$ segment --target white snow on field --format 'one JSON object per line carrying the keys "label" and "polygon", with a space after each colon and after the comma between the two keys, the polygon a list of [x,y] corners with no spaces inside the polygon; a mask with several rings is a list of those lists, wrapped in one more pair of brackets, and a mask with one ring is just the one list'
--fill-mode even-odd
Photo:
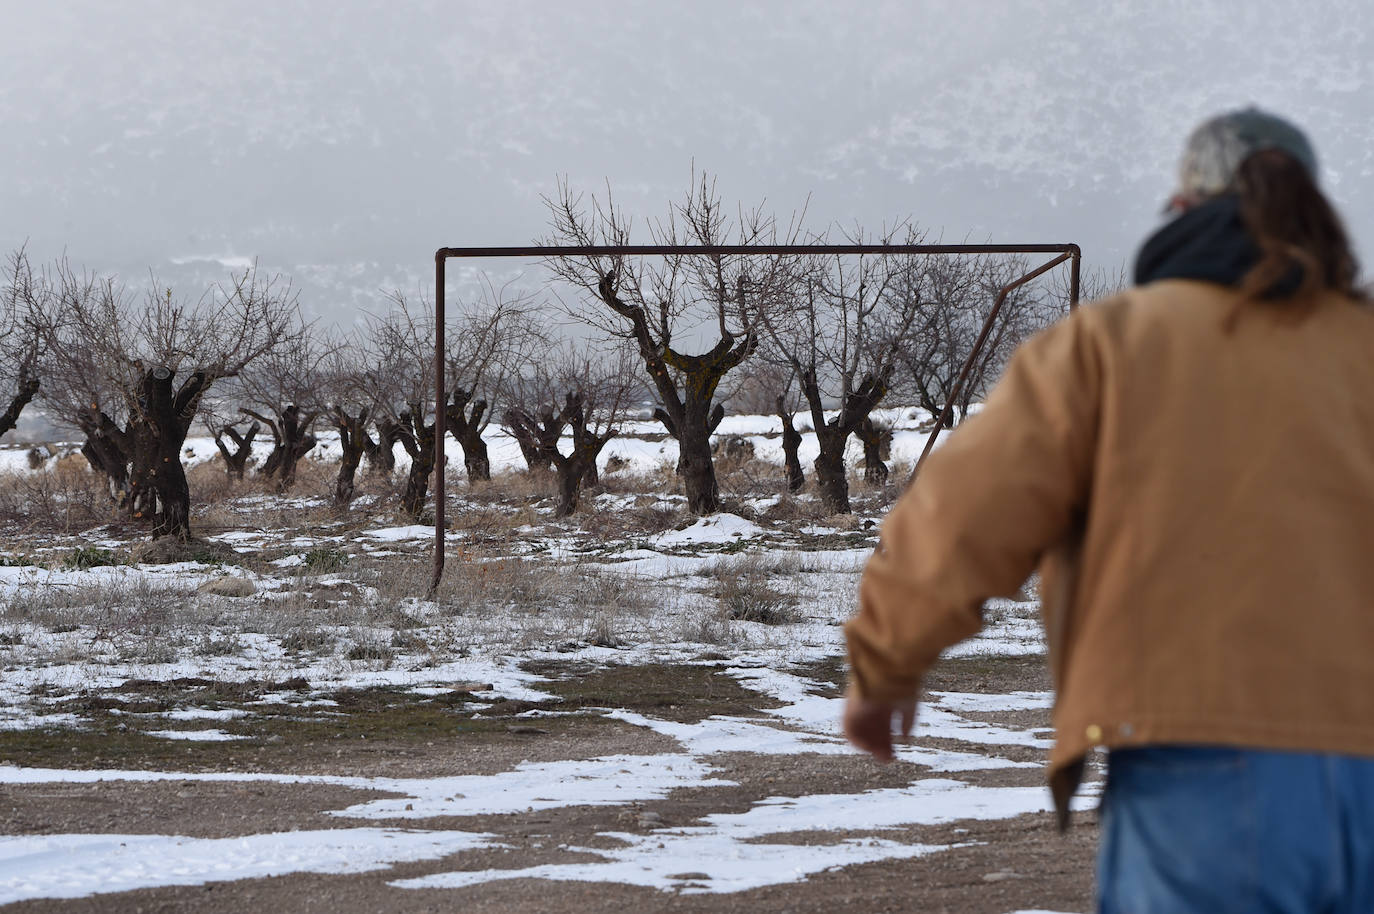
{"label": "white snow on field", "polygon": [[[0,902],[301,872],[344,873],[500,845],[493,836],[462,832],[343,827],[358,819],[374,824],[446,824],[449,817],[514,814],[572,807],[659,803],[666,820],[631,834],[604,832],[598,848],[568,847],[584,859],[521,869],[459,871],[392,883],[404,887],[456,887],[519,877],[617,882],[687,893],[720,893],[797,882],[830,868],[939,853],[952,846],[910,843],[909,827],[972,819],[997,819],[1048,809],[1048,792],[1039,787],[985,787],[954,779],[962,771],[1038,768],[1038,762],[1001,758],[999,747],[1043,749],[1047,732],[976,720],[986,712],[1045,711],[1053,702],[1049,693],[930,693],[920,710],[914,738],[897,746],[898,759],[923,767],[921,778],[904,787],[851,794],[770,797],[745,810],[676,822],[670,812],[675,791],[728,788],[719,766],[727,752],[771,756],[852,754],[837,725],[843,704],[832,686],[792,671],[843,652],[843,621],[853,608],[853,589],[875,531],[825,527],[773,529],[734,514],[720,514],[667,533],[596,546],[597,570],[658,590],[663,609],[616,620],[619,647],[592,646],[572,626],[559,628],[555,606],[543,609],[555,637],[531,627],[526,610],[446,618],[421,598],[405,603],[407,613],[465,649],[463,654],[434,658],[399,648],[383,663],[286,650],[273,626],[235,632],[232,654],[178,655],[174,661],[130,662],[96,626],[48,630],[17,616],[2,644],[10,665],[0,685],[0,730],[84,725],[78,714],[44,713],[44,703],[115,688],[129,679],[308,680],[309,687],[272,692],[261,702],[299,706],[330,703],[329,690],[386,686],[410,690],[417,700],[479,685],[480,701],[553,699],[519,663],[533,659],[601,664],[722,663],[707,658],[729,651],[725,673],[782,705],[746,715],[721,715],[685,723],[618,708],[600,709],[605,716],[674,740],[676,746],[650,754],[520,763],[494,774],[412,779],[275,773],[39,770],[0,766],[0,785],[116,781],[317,783],[370,793],[334,811],[339,830],[208,841],[172,836],[65,835],[0,840]],[[188,564],[78,569],[0,566],[0,597],[94,593],[98,587],[153,587],[188,595],[223,568]],[[686,613],[717,608],[710,590],[736,561],[756,561],[775,585],[798,597],[801,621],[779,627],[734,621],[726,645],[694,634]],[[211,537],[237,549],[284,545],[299,553],[276,561],[284,573],[243,574],[260,585],[257,599],[275,614],[310,547],[348,540],[369,552],[433,537],[432,527],[405,525],[290,539],[268,530],[227,531]],[[1045,650],[1034,605],[991,600],[985,630],[949,656],[1040,654]],[[609,444],[600,459],[620,458],[627,473],[672,473],[678,446],[653,423],[631,423],[657,440],[621,436]],[[781,460],[777,417],[726,417],[717,436],[741,436],[761,460]],[[683,496],[608,493],[591,497],[598,511],[680,510]],[[586,539],[528,528],[520,532],[545,555],[584,562]],[[913,460],[925,442],[917,411],[895,412],[894,460]],[[494,425],[489,436],[494,472],[524,467],[518,447]],[[249,712],[189,707],[157,715],[156,722],[238,720]],[[856,535],[856,548],[812,552],[790,537]],[[166,729],[152,733],[167,739],[237,739],[223,730]],[[218,459],[211,438],[188,440],[188,462]],[[743,513],[769,511],[785,497],[774,495],[744,500]],[[464,466],[456,443],[448,442],[452,479]],[[325,433],[315,453],[335,454],[338,440]],[[282,498],[261,496],[261,506],[289,510]],[[387,637],[369,621],[357,627],[370,638]],[[806,434],[803,462],[815,455],[814,435]],[[0,452],[0,465],[20,461],[22,452]],[[321,627],[348,646],[351,634]],[[807,831],[807,846],[785,839]],[[324,502],[301,497],[301,509]],[[848,831],[895,832],[855,837]],[[531,714],[558,715],[557,705]]]}
{"label": "white snow on field", "polygon": [[[653,719],[631,712],[619,710],[606,713],[608,717],[646,728],[678,740],[691,753],[698,756],[732,752],[772,755],[807,753],[834,755],[852,755],[855,751],[838,735],[796,731],[767,722],[735,717],[712,717],[694,724]],[[1035,762],[1017,762],[989,755],[913,746],[899,747],[898,758],[941,772],[966,771],[1021,767],[1039,767]],[[771,709],[770,715],[785,716]],[[838,734],[838,724],[831,728]],[[838,713],[837,703],[833,709]]]}
{"label": "white snow on field", "polygon": [[203,730],[169,730],[147,731],[148,735],[166,739],[211,742],[241,740],[251,738],[243,735],[230,734],[218,729],[205,729]]}
{"label": "white snow on field", "polygon": [[240,709],[213,709],[191,708],[161,712],[158,716],[170,720],[184,721],[195,720],[229,720],[248,716],[248,712]]}
{"label": "white snow on field", "polygon": [[563,881],[608,882],[642,886],[688,894],[741,892],[765,886],[798,882],[817,872],[891,859],[908,859],[948,849],[944,846],[905,844],[879,839],[844,840],[825,846],[745,843],[711,834],[685,836],[656,833],[646,836],[631,834],[609,835],[627,842],[629,846],[610,850],[567,847],[567,851],[597,854],[604,862],[569,864],[550,864],[520,869],[495,869],[453,872],[390,882],[393,887],[416,889],[454,889],[508,879],[529,878]]}
{"label": "white snow on field", "polygon": [[[495,775],[477,775],[427,779],[365,779],[372,789],[402,793],[400,798],[376,800],[352,806],[333,814],[343,817],[381,819],[420,819],[437,817],[500,814],[576,806],[618,805],[665,798],[673,788],[731,786],[733,782],[711,778],[711,767],[687,754],[640,756],[618,756],[540,763],[523,763],[514,770]],[[347,786],[357,786],[362,779]]]}
{"label": "white snow on field", "polygon": [[431,539],[436,535],[434,526],[412,525],[403,526],[365,530],[360,535],[380,541],[395,542],[423,539]]}
{"label": "white snow on field", "polygon": [[[211,678],[228,683],[270,675],[305,677],[315,689],[367,688],[384,686],[404,687],[479,683],[492,686],[481,694],[490,700],[507,699],[540,702],[553,697],[535,687],[543,679],[518,668],[518,658],[469,658],[418,669],[393,669],[342,668],[330,657],[311,663],[288,662],[263,650],[254,663],[244,664],[241,657],[192,658],[171,663],[147,664],[78,664],[20,668],[7,671],[0,681],[0,728],[4,727],[5,714],[17,722],[9,729],[24,729],[62,723],[54,714],[36,718],[25,707],[31,693],[48,689],[91,691],[116,688],[131,678],[165,681],[196,677]],[[311,703],[291,693],[265,697],[301,706]],[[256,636],[242,634],[239,639],[251,650]]]}
{"label": "white snow on field", "polygon": [[[1051,742],[1032,732],[1005,728],[960,717],[954,710],[979,711],[1006,711],[1049,708],[1050,704],[1044,693],[1016,693],[1010,696],[996,695],[969,696],[963,693],[937,693],[920,705],[914,737],[953,739],[983,745],[1001,745],[1049,748]],[[732,668],[727,670],[745,685],[788,703],[782,707],[763,711],[811,735],[813,740],[823,733],[841,745],[840,722],[844,699],[813,694],[820,685],[783,671],[764,668]],[[972,770],[944,767],[949,762],[964,757],[989,763],[977,767],[1014,767],[1018,764],[981,755],[954,753],[950,759],[937,761],[931,766],[937,770]],[[907,747],[900,752],[904,759],[927,764],[918,757],[908,757],[906,751],[920,747]]]}
{"label": "white snow on field", "polygon": [[[767,798],[743,813],[716,814],[639,834],[604,833],[625,845],[614,849],[567,847],[566,851],[597,856],[597,861],[508,869],[453,872],[391,883],[402,888],[456,888],[509,878],[619,882],[687,893],[721,893],[801,881],[816,872],[859,863],[910,858],[952,849],[871,837],[848,838],[843,831],[899,829],[971,819],[999,819],[1048,810],[1051,801],[1044,787],[983,787],[952,779],[924,778],[905,787],[846,794]],[[342,819],[410,820],[517,813],[575,806],[619,806],[669,798],[673,790],[729,787],[733,782],[717,778],[710,757],[726,752],[852,754],[836,732],[841,699],[814,694],[821,684],[763,665],[727,669],[744,684],[787,703],[753,718],[716,715],[695,723],[671,722],[612,708],[606,715],[674,738],[683,752],[521,764],[502,773],[416,779],[255,773],[47,770],[0,767],[0,784],[91,783],[103,781],[250,782],[327,785],[389,794],[332,812]],[[14,898],[71,897],[52,887],[71,884],[76,893],[257,877],[263,860],[272,859],[280,872],[333,872],[334,850],[367,835],[380,845],[354,861],[371,869],[399,859],[431,859],[464,849],[495,846],[493,838],[459,832],[399,832],[344,829],[337,832],[301,833],[300,846],[274,835],[238,839],[239,855],[211,853],[211,843],[168,837],[140,838],[176,858],[175,882],[158,881],[165,873],[149,873],[138,854],[118,849],[104,836],[55,836],[48,839],[52,852],[13,850],[13,863],[0,866],[0,892],[11,891]],[[922,711],[917,743],[900,747],[899,757],[939,773],[1037,765],[990,755],[920,746],[919,736],[948,737],[975,744],[1037,746],[1046,742],[1032,733],[961,718],[954,708],[981,712],[1043,708],[1048,697],[1041,693],[1017,693],[1005,696],[935,693]],[[89,858],[88,870],[125,874],[101,883],[70,878],[68,857],[55,851],[58,846]],[[826,831],[841,832],[830,844],[768,843],[767,836]],[[432,836],[432,846],[417,837],[413,856],[405,857],[387,845],[393,834]],[[5,883],[6,865],[19,875]],[[266,846],[278,847],[280,854],[266,855]]]}
{"label": "white snow on field", "polygon": [[934,691],[926,694],[926,701],[937,704],[944,709],[956,712],[985,712],[1039,710],[1050,710],[1053,706],[1053,692],[1014,692],[1006,694],[959,693]]}
{"label": "white snow on field", "polygon": [[694,545],[729,543],[758,536],[764,532],[762,528],[752,522],[733,514],[717,514],[701,518],[693,524],[681,530],[671,531],[654,537],[651,541],[656,547],[676,547]]}
{"label": "white snow on field", "polygon": [[[655,829],[646,834],[607,832],[602,835],[625,843],[614,849],[568,846],[565,851],[598,856],[602,861],[447,873],[390,883],[401,888],[456,888],[511,878],[617,882],[691,893],[725,893],[804,880],[810,874],[842,866],[925,855],[960,846],[908,844],[890,840],[840,838],[828,844],[769,843],[760,839],[804,832],[885,830],[974,819],[1000,819],[1049,810],[1050,800],[1044,788],[984,787],[932,777],[904,787],[858,793],[767,798],[743,813],[707,815],[698,824]],[[356,872],[403,860],[434,859],[462,850],[499,846],[491,836],[470,833],[343,829],[208,841],[173,837],[76,835],[0,839],[0,902],[42,897],[76,897],[97,892],[277,875],[290,872]],[[101,779],[314,782],[376,790],[405,786],[411,797],[370,802],[339,811],[335,815],[394,819],[552,808],[568,805],[555,795],[576,781],[545,780],[539,789],[502,797],[501,788],[512,783],[502,776],[432,779],[425,790],[414,789],[425,782],[378,779],[126,772],[47,772],[0,768],[0,780],[11,783],[86,782]],[[642,796],[634,770],[617,770],[624,793],[616,794],[613,781],[583,770],[608,803],[627,803]],[[641,775],[655,757],[594,760],[607,766],[639,765]],[[666,764],[692,766],[688,757],[657,757]],[[530,765],[530,787],[547,771]],[[729,782],[703,780],[691,786],[718,786]],[[586,805],[587,797],[577,793],[571,805]],[[477,791],[476,797],[454,792],[460,788]]]}
{"label": "white snow on field", "polygon": [[630,711],[612,710],[605,716],[648,729],[677,740],[693,755],[707,755],[731,752],[748,752],[771,755],[785,755],[807,752],[826,754],[848,754],[852,752],[841,742],[828,736],[785,729],[771,725],[768,721],[726,716],[711,717],[697,723],[683,723],[651,718]]}
{"label": "white snow on field", "polygon": [[849,794],[767,798],[743,813],[705,816],[704,825],[655,829],[647,834],[606,833],[627,846],[615,849],[568,847],[568,851],[599,856],[605,861],[542,865],[528,868],[462,871],[394,881],[391,885],[408,888],[453,888],[515,878],[537,878],[566,881],[609,881],[679,891],[684,894],[738,892],[771,885],[801,881],[813,873],[858,863],[909,858],[947,850],[952,846],[909,844],[874,839],[842,840],[826,845],[768,844],[757,839],[803,832],[875,830],[939,824],[971,818],[1002,819],[1051,809],[1050,795],[1042,788],[975,787],[959,781],[926,778],[906,787]]}
{"label": "white snow on field", "polygon": [[395,794],[395,798],[361,803],[332,813],[342,818],[407,819],[504,814],[573,806],[607,806],[661,799],[676,788],[732,786],[732,782],[711,778],[711,767],[685,754],[649,756],[616,756],[542,763],[522,763],[513,770],[492,775],[462,775],[438,778],[397,778],[243,772],[165,772],[138,770],[35,769],[0,765],[0,784],[97,783],[113,781],[314,784]]}
{"label": "white snow on field", "polygon": [[77,898],[96,894],[159,887],[277,876],[299,872],[345,874],[383,869],[395,863],[435,859],[475,847],[489,846],[490,836],[463,832],[360,828],[294,832],[219,839],[148,835],[78,834],[0,837],[0,905],[37,898]]}
{"label": "white snow on field", "polygon": [[57,727],[78,727],[82,722],[82,718],[70,713],[46,714],[35,714],[28,710],[17,708],[5,708],[0,713],[0,731],[10,731]]}
{"label": "white snow on field", "polygon": [[105,587],[126,588],[143,584],[153,584],[170,588],[182,587],[188,591],[195,589],[188,576],[214,572],[213,567],[192,562],[159,565],[111,565],[86,568],[58,568],[50,569],[33,566],[0,566],[0,595],[11,596],[20,588],[45,587],[71,589]]}

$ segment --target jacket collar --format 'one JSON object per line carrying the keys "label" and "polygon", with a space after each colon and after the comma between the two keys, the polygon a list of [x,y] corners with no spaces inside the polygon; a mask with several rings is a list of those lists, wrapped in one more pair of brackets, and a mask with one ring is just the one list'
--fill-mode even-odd
{"label": "jacket collar", "polygon": [[[1232,287],[1239,285],[1242,279],[1261,258],[1260,249],[1245,229],[1240,212],[1239,198],[1233,194],[1222,194],[1189,209],[1159,229],[1142,246],[1137,256],[1134,279],[1138,285],[1164,279],[1192,279]],[[1288,297],[1300,287],[1302,276],[1301,268],[1296,265],[1262,296],[1267,299]]]}

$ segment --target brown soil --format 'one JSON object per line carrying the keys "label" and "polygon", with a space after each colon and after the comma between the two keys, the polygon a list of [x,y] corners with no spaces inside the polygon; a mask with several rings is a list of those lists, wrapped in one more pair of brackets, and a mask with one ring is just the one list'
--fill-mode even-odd
{"label": "brown soil", "polygon": [[[1080,813],[1067,837],[1056,834],[1049,814],[875,831],[792,833],[765,838],[768,843],[831,843],[846,836],[959,847],[910,860],[875,863],[815,874],[807,881],[724,895],[663,892],[614,884],[509,880],[458,890],[397,890],[388,882],[435,873],[593,860],[559,847],[614,848],[613,834],[688,826],[711,814],[743,812],[762,799],[904,786],[924,777],[956,778],[986,786],[1038,786],[1044,775],[1038,767],[940,774],[907,762],[883,766],[855,756],[730,754],[709,758],[719,777],[735,786],[681,789],[660,800],[616,806],[566,808],[501,815],[392,821],[347,819],[327,814],[381,795],[327,786],[180,781],[16,786],[0,787],[0,821],[6,834],[109,832],[225,837],[302,829],[391,826],[490,832],[508,845],[356,875],[303,875],[20,903],[14,910],[116,912],[277,910],[346,912],[385,911],[551,912],[608,910],[709,912],[914,911],[1008,914],[1019,909],[1088,910],[1096,817]],[[773,703],[708,666],[598,668],[543,666],[541,675],[563,677],[546,688],[561,700],[532,708],[559,716],[528,716],[529,703],[495,704],[468,693],[427,701],[406,693],[376,689],[338,697],[338,706],[303,709],[235,702],[256,697],[200,687],[217,707],[245,707],[254,717],[177,725],[85,701],[91,729],[0,734],[0,757],[16,764],[178,770],[269,770],[356,775],[425,776],[506,771],[523,761],[677,751],[673,740],[599,716],[595,707],[627,707],[655,717],[692,721],[714,714],[757,716]],[[999,692],[1047,688],[1041,660],[977,658],[943,663],[927,685],[943,690]],[[213,726],[253,737],[237,743],[169,744],[142,731],[167,727]],[[1043,751],[940,740],[930,745],[1039,762]],[[1048,712],[976,715],[990,722],[1019,727],[1048,725]],[[842,679],[837,664],[817,664],[802,671],[833,695]],[[116,697],[137,703],[159,700],[135,686]],[[163,698],[164,706],[194,707],[187,693]],[[684,859],[683,874],[700,868]]]}

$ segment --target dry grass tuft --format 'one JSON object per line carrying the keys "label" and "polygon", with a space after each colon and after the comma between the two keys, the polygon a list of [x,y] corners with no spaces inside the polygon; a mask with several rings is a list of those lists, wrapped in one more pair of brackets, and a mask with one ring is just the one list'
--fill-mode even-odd
{"label": "dry grass tuft", "polygon": [[17,532],[52,534],[70,534],[85,531],[117,519],[121,516],[111,497],[104,478],[88,470],[67,467],[54,470],[0,474],[0,524]]}
{"label": "dry grass tuft", "polygon": [[796,596],[777,587],[774,582],[776,577],[794,575],[800,566],[795,558],[785,557],[780,559],[757,554],[750,554],[736,561],[718,560],[703,567],[701,574],[713,580],[713,596],[717,600],[726,619],[770,625],[786,624],[800,621]]}

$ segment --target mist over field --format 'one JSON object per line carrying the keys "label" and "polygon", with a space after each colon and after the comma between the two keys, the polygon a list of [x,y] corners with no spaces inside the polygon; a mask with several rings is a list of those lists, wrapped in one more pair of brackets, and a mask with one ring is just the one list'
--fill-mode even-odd
{"label": "mist over field", "polygon": [[432,252],[441,245],[523,244],[548,233],[544,196],[564,174],[576,188],[603,191],[608,183],[642,228],[685,191],[692,167],[718,174],[725,200],[763,201],[786,217],[806,206],[809,224],[881,225],[909,215],[944,241],[1079,242],[1089,264],[1117,268],[1157,220],[1183,135],[1198,119],[1218,110],[1255,102],[1292,117],[1309,130],[1322,158],[1323,181],[1347,216],[1366,262],[1374,259],[1374,14],[1361,2],[1125,3],[1049,0],[1033,3],[699,3],[672,6],[596,0],[556,6],[544,3],[164,2],[33,4],[7,0],[0,40],[0,248],[27,244],[36,261],[59,255],[139,284],[152,272],[190,294],[252,260],[293,277],[307,311],[344,323],[380,302],[379,289],[417,289],[431,278]]}

